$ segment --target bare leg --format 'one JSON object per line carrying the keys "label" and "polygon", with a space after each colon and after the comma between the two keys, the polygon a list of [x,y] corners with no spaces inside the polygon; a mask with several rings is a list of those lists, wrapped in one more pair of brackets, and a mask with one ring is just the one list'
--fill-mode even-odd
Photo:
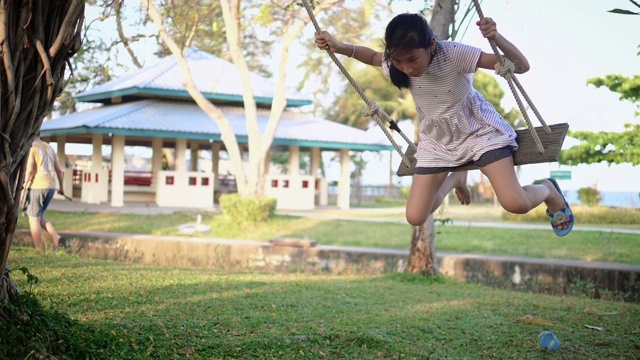
{"label": "bare leg", "polygon": [[471,201],[471,193],[469,188],[467,182],[468,171],[462,171],[458,172],[454,172],[449,175],[442,187],[446,187],[448,181],[451,179],[455,193],[458,199],[462,205],[469,205]]}
{"label": "bare leg", "polygon": [[36,249],[42,250],[41,227],[40,219],[36,217],[33,217],[29,216],[29,221],[30,231],[34,245]]}
{"label": "bare leg", "polygon": [[[493,163],[480,169],[489,179],[501,205],[507,211],[518,214],[523,214],[528,212],[539,205],[543,202],[547,205],[549,212],[554,213],[563,208],[564,204],[562,194],[559,193],[552,183],[546,180],[541,185],[527,185],[522,187],[517,178],[514,167],[512,157],[508,157]],[[559,226],[560,229],[564,229],[569,225],[565,223]]]}
{"label": "bare leg", "polygon": [[[440,204],[444,197],[441,193],[445,180],[447,177],[447,173],[437,173],[439,174],[419,175],[414,175],[413,180],[406,207],[406,216],[407,220],[411,225],[418,226],[423,225],[427,218]],[[450,187],[447,192],[451,190]]]}
{"label": "bare leg", "polygon": [[47,229],[46,230],[52,238],[54,242],[55,247],[57,248],[59,244],[61,236],[58,233],[51,222],[47,219],[43,217],[43,218],[40,219],[40,223],[42,227],[42,228]]}

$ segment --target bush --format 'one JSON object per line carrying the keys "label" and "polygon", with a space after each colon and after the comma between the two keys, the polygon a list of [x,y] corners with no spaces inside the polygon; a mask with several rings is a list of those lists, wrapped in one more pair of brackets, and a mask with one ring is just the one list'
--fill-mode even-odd
{"label": "bush", "polygon": [[586,187],[578,189],[578,197],[582,204],[589,206],[596,206],[600,203],[601,199],[600,193],[597,189],[590,187]]}
{"label": "bush", "polygon": [[225,194],[220,197],[220,206],[224,214],[230,217],[234,222],[247,223],[251,223],[262,222],[272,217],[275,212],[277,203],[277,199],[264,196],[255,198],[253,197],[246,197],[234,192],[233,194]]}
{"label": "bush", "polygon": [[405,200],[407,200],[409,195],[410,189],[410,187],[408,186],[402,186],[400,189],[400,193],[401,197]]}

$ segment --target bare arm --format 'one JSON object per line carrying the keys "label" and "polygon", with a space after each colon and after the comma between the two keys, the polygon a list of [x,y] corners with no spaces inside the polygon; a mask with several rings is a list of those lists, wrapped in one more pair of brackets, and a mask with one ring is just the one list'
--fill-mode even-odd
{"label": "bare arm", "polygon": [[382,62],[383,54],[367,47],[363,46],[359,46],[352,44],[343,43],[337,40],[326,31],[317,32],[315,42],[319,48],[324,50],[329,49],[333,53],[345,55],[353,58],[365,64],[375,66],[382,66]]}
{"label": "bare arm", "polygon": [[[527,59],[514,44],[510,42],[503,36],[497,32],[496,23],[490,18],[484,18],[476,23],[478,25],[485,38],[494,40],[495,44],[503,53],[505,57],[515,64],[515,73],[524,73],[531,69]],[[490,54],[482,52],[478,61],[478,67],[488,69],[494,69],[498,60],[495,54]]]}
{"label": "bare arm", "polygon": [[28,160],[26,173],[25,177],[24,188],[27,189],[31,186],[34,180],[36,173],[36,166],[35,159],[33,155],[33,148],[29,151],[29,156]]}
{"label": "bare arm", "polygon": [[54,166],[55,170],[58,180],[59,185],[58,194],[63,195],[64,195],[64,172],[59,163],[58,157],[54,154]]}
{"label": "bare arm", "polygon": [[26,171],[24,184],[22,190],[20,198],[20,202],[24,204],[26,197],[27,189],[29,189],[33,182],[35,175],[36,171],[36,167],[35,160],[32,153],[33,149],[30,149],[29,156],[27,163],[27,167]]}

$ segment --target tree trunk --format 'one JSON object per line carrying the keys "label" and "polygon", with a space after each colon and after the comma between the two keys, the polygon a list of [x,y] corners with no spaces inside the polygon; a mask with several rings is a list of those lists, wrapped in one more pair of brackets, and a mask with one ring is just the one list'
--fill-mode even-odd
{"label": "tree trunk", "polygon": [[[412,245],[406,269],[407,272],[418,273],[425,275],[436,275],[439,273],[435,251],[435,225],[433,215],[430,215],[425,223],[421,226],[415,227],[412,236]],[[455,8],[456,0],[437,0],[434,5],[430,22],[430,26],[439,40],[445,40],[449,38],[451,25],[453,24],[455,17]]]}
{"label": "tree trunk", "polygon": [[412,244],[407,266],[405,271],[417,274],[428,275],[435,275],[439,274],[439,268],[437,263],[435,243],[435,230],[433,216],[430,216],[424,225],[413,227]]}
{"label": "tree trunk", "polygon": [[12,300],[19,296],[20,291],[9,277],[8,268],[8,257],[17,221],[19,201],[26,164],[26,155],[30,148],[33,137],[38,133],[44,118],[50,113],[55,99],[62,91],[67,62],[80,48],[85,5],[83,0],[0,0],[0,80],[1,84],[0,103],[0,271],[2,277],[0,283],[0,303]]}

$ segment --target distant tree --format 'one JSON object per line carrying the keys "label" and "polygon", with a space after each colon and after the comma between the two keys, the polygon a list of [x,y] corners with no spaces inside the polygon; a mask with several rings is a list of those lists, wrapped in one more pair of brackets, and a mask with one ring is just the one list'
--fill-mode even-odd
{"label": "distant tree", "polygon": [[[406,89],[402,90],[390,85],[389,79],[385,76],[381,70],[372,67],[352,66],[353,70],[349,70],[350,74],[363,90],[366,96],[377,103],[390,117],[397,120],[412,119],[416,118],[416,111],[414,102],[410,94]],[[336,102],[331,107],[327,107],[325,115],[328,119],[362,129],[368,129],[371,125],[371,119],[365,116],[362,111],[365,104],[357,93],[349,86],[345,91],[343,95],[337,98]]]}
{"label": "distant tree", "polygon": [[594,187],[583,187],[578,190],[578,197],[582,204],[589,206],[595,206],[599,204],[602,198],[600,192]]}
{"label": "distant tree", "polygon": [[[561,152],[560,163],[568,165],[590,164],[604,162],[611,164],[629,163],[635,166],[640,164],[640,124],[625,124],[625,132],[612,132],[570,131],[569,136],[581,141],[581,143]],[[618,75],[608,75],[603,78],[590,78],[587,83],[598,87],[605,87],[614,92],[620,94],[620,99],[628,101],[636,105],[637,110],[640,105],[640,76],[626,77]],[[640,111],[636,110],[636,116],[640,116]]]}
{"label": "distant tree", "polygon": [[518,128],[526,126],[526,123],[523,121],[521,112],[512,107],[508,112],[503,108],[501,104],[505,94],[504,90],[500,86],[496,78],[485,71],[477,71],[473,77],[473,87],[478,90],[505,120],[514,128]]}
{"label": "distant tree", "polygon": [[640,75],[636,75],[629,77],[614,74],[612,75],[607,75],[603,78],[598,77],[589,79],[587,80],[587,84],[593,85],[597,88],[606,87],[611,91],[620,94],[619,100],[629,101],[636,106],[636,116],[640,116]]}
{"label": "distant tree", "polygon": [[[624,132],[611,132],[569,131],[570,136],[581,141],[582,143],[561,152],[560,163],[568,165],[590,164],[604,162],[611,164],[629,163],[635,166],[640,165],[640,124],[634,124],[626,123]],[[631,77],[625,77],[620,74],[607,75],[603,78],[599,77],[588,79],[587,84],[593,85],[598,88],[605,87],[611,91],[620,94],[620,100],[628,101],[636,106],[636,117],[640,116],[640,75],[635,75]],[[617,14],[632,15],[640,15],[640,13],[616,8],[608,12]],[[628,0],[634,5],[640,9],[640,3],[633,0]]]}
{"label": "distant tree", "polygon": [[[636,12],[630,10],[615,8],[616,9],[609,10],[609,12],[618,14],[629,15],[640,15],[640,11]],[[640,9],[640,3],[637,2],[633,0],[628,0],[639,9]]]}

